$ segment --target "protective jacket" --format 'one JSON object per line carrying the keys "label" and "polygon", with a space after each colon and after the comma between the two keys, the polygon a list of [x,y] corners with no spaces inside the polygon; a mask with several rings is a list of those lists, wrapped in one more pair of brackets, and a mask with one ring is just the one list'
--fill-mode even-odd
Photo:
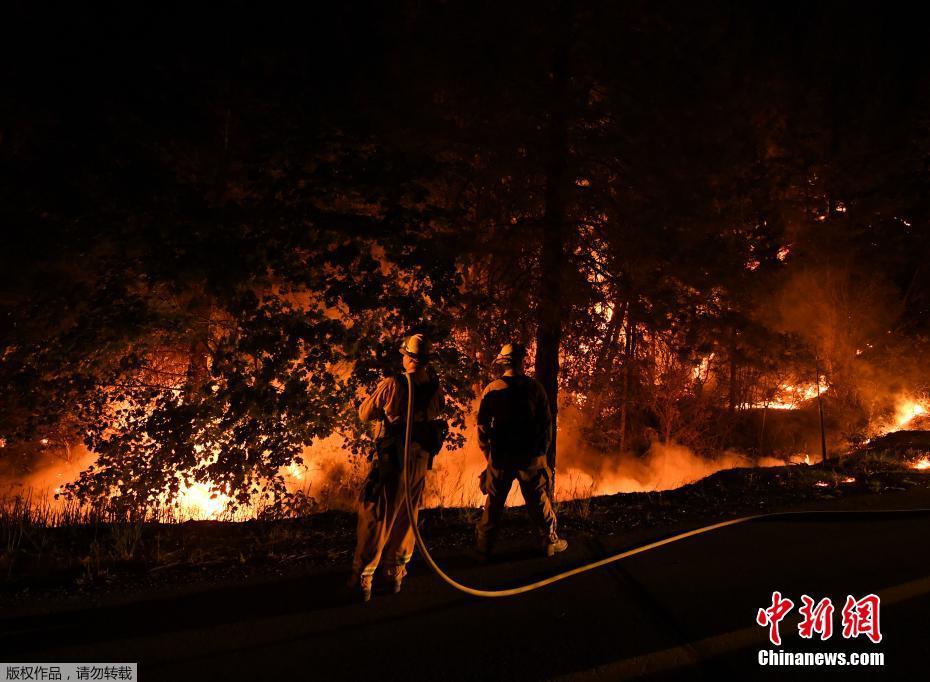
{"label": "protective jacket", "polygon": [[477,420],[479,444],[493,467],[504,469],[527,469],[536,465],[545,466],[545,458],[552,436],[552,420],[547,396],[543,387],[535,378],[524,375],[505,375],[490,383],[483,391]]}
{"label": "protective jacket", "polygon": [[[406,430],[407,390],[407,380],[403,373],[384,379],[370,396],[364,400],[359,409],[359,415],[362,421],[379,420],[374,433],[378,457],[383,463],[397,466],[401,464]],[[426,382],[414,383],[414,394],[411,442],[419,446],[432,457],[439,451],[444,435],[441,431],[444,423],[440,424],[438,418],[444,404],[444,398],[437,379],[431,376]]]}

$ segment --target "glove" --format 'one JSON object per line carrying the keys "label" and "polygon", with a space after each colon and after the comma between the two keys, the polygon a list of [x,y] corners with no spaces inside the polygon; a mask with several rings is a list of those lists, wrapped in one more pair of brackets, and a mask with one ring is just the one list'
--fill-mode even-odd
{"label": "glove", "polygon": [[486,495],[488,494],[487,485],[487,469],[478,474],[479,488],[482,494]]}

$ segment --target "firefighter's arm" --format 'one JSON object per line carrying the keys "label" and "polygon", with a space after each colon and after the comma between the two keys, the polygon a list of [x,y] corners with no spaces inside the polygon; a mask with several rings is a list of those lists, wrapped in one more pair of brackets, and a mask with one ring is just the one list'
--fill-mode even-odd
{"label": "firefighter's arm", "polygon": [[539,454],[547,454],[553,437],[553,427],[550,407],[548,398],[545,390],[538,381],[537,384],[536,414],[538,429],[538,442],[540,450]]}
{"label": "firefighter's arm", "polygon": [[364,422],[381,419],[385,417],[384,407],[391,402],[396,391],[396,386],[393,378],[389,377],[381,381],[374,391],[362,403],[359,408],[359,417]]}
{"label": "firefighter's arm", "polygon": [[488,392],[487,387],[482,394],[477,419],[477,428],[479,447],[487,458],[490,451],[490,439],[491,417],[487,396]]}
{"label": "firefighter's arm", "polygon": [[427,418],[431,420],[439,417],[442,413],[445,407],[445,401],[444,392],[440,386],[434,393],[427,408]]}

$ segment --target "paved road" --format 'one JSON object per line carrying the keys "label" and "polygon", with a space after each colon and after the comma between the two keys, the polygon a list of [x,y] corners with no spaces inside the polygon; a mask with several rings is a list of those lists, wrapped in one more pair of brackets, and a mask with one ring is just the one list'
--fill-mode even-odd
{"label": "paved road", "polygon": [[[377,597],[368,605],[346,603],[341,574],[332,573],[46,617],[1,620],[0,660],[89,661],[139,661],[141,680],[444,679],[622,679],[644,674],[650,679],[736,679],[823,678],[826,671],[759,667],[758,649],[769,648],[763,629],[754,625],[755,610],[768,604],[774,589],[799,602],[801,593],[832,597],[837,606],[836,627],[845,596],[876,592],[882,597],[881,624],[884,640],[876,646],[864,638],[846,642],[837,634],[828,642],[803,643],[788,623],[783,650],[884,652],[885,668],[834,668],[825,675],[845,679],[902,679],[907,671],[926,679],[930,629],[926,615],[930,606],[930,515],[922,513],[799,516],[753,522],[672,544],[525,596],[502,600],[479,600],[455,593],[419,564],[401,596]],[[607,545],[594,538],[575,537],[570,551],[554,560],[535,559],[515,548],[503,563],[481,567],[465,557],[446,557],[445,562],[461,580],[483,586],[507,586],[642,542],[645,538],[626,538]]]}

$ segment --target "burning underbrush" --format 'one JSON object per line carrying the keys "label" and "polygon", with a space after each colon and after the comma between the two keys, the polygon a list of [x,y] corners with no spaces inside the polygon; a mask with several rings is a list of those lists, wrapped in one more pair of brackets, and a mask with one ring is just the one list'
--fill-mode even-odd
{"label": "burning underbrush", "polygon": [[[370,465],[366,457],[349,454],[340,436],[334,435],[304,449],[301,461],[280,470],[290,496],[284,500],[255,496],[249,504],[234,504],[231,495],[207,482],[181,481],[178,494],[147,509],[118,508],[105,500],[85,505],[60,495],[66,482],[73,481],[96,460],[94,454],[82,447],[59,448],[49,443],[25,473],[0,472],[0,503],[7,517],[28,516],[31,524],[46,527],[131,521],[175,523],[193,520],[243,521],[292,518],[333,510],[353,512],[357,494]],[[680,443],[654,440],[640,453],[607,452],[591,447],[584,436],[584,420],[578,410],[562,409],[559,422],[559,458],[555,494],[557,501],[564,502],[620,493],[649,493],[674,490],[725,470],[819,463],[820,459],[809,423],[815,414],[802,408],[817,394],[817,386],[796,390],[798,402],[768,406],[776,412],[768,417],[768,441],[777,441],[780,421],[791,437],[772,449],[781,456],[751,456],[734,449],[711,454],[700,454]],[[895,461],[918,470],[930,469],[930,420],[925,401],[901,397],[894,410],[869,426],[871,436],[860,448],[846,451],[859,459],[890,451]],[[478,448],[473,417],[464,434],[465,447],[440,453],[427,480],[424,504],[427,508],[478,508],[484,501],[477,482],[485,467],[485,458]],[[509,506],[522,503],[516,485],[507,501]],[[765,412],[754,412],[762,418],[762,427],[766,429]],[[758,424],[748,423],[750,432],[758,430]],[[796,435],[807,432],[806,440]]]}
{"label": "burning underbrush", "polygon": [[[231,497],[203,482],[182,483],[177,497],[145,510],[122,510],[104,501],[97,504],[81,504],[60,495],[63,485],[95,461],[92,453],[78,448],[70,461],[52,459],[35,468],[29,475],[7,482],[0,495],[9,509],[34,508],[34,517],[49,526],[115,521],[123,517],[163,523],[203,520],[242,521],[265,518],[288,518],[330,510],[353,511],[357,494],[370,465],[366,458],[349,455],[339,437],[331,437],[305,450],[302,463],[289,466],[281,472],[291,497],[282,503],[256,497],[250,505],[233,505]],[[751,458],[737,452],[725,452],[715,457],[700,456],[681,444],[654,442],[642,456],[627,453],[617,456],[594,451],[584,445],[570,428],[559,436],[565,444],[556,480],[556,500],[564,501],[608,494],[673,490],[722,470],[743,467],[785,465],[788,461],[775,458]],[[464,448],[439,454],[427,482],[424,504],[427,508],[478,507],[484,502],[478,480],[486,465],[472,432]],[[519,489],[515,485],[507,505],[520,504]],[[804,461],[803,455],[792,459],[793,464]]]}
{"label": "burning underbrush", "polygon": [[[192,521],[181,523],[126,521],[102,508],[93,511],[69,506],[61,510],[22,501],[0,507],[0,605],[33,604],[42,599],[83,599],[98,593],[135,593],[195,584],[212,584],[320,570],[347,570],[354,544],[355,516],[349,511],[333,509],[295,518],[255,519],[244,522]],[[921,473],[927,454],[910,449],[872,450],[837,463],[723,470],[677,489],[590,496],[558,502],[560,526],[570,541],[692,526],[744,515],[790,508],[805,508],[850,498],[850,509],[866,503],[852,500],[908,490],[930,492],[930,477]],[[427,509],[422,515],[424,535],[441,558],[467,554],[473,540],[473,528],[479,512],[470,506]],[[515,556],[531,545],[532,530],[522,508],[506,510],[501,545],[514,547]]]}

